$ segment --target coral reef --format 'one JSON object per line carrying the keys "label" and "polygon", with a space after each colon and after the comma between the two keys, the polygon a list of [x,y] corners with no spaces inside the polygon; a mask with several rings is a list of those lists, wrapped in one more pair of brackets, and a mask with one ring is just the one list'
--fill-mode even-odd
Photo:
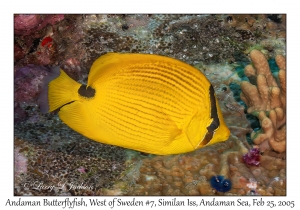
{"label": "coral reef", "polygon": [[286,19],[286,15],[282,14],[274,15],[268,15],[258,14],[254,15],[244,14],[237,14],[233,15],[228,14],[226,18],[226,24],[239,30],[243,30],[248,31],[252,34],[257,33],[261,33],[262,36],[265,36],[264,31],[258,31],[258,29],[260,29],[264,30],[270,35],[275,36],[278,38],[284,37],[286,36],[285,25]]}
{"label": "coral reef", "polygon": [[15,84],[15,96],[14,100],[18,102],[25,103],[35,102],[41,86],[42,80],[45,75],[47,75],[47,68],[42,66],[39,66],[29,65],[22,68],[19,68],[15,69],[14,86]]}
{"label": "coral reef", "polygon": [[28,14],[18,14],[20,15],[15,15],[14,20],[14,33],[18,35],[28,35],[30,34],[38,31],[45,27],[47,24],[54,25],[55,23],[60,21],[64,19],[64,15],[48,15]]}
{"label": "coral reef", "polygon": [[[253,50],[250,54],[251,59],[255,68],[251,65],[248,65],[245,69],[245,73],[251,82],[243,81],[241,84],[242,93],[240,97],[244,100],[248,107],[247,112],[258,117],[262,128],[258,131],[252,133],[251,137],[254,143],[260,145],[260,150],[263,151],[270,149],[280,153],[285,152],[286,148],[286,75],[285,58],[281,55],[276,57],[276,61],[280,69],[278,73],[279,83],[277,83],[270,70],[267,60],[261,52],[257,50]],[[249,82],[255,83],[253,85]]]}
{"label": "coral reef", "polygon": [[42,66],[27,65],[29,66],[15,68],[14,83],[14,107],[15,113],[14,117],[15,123],[19,122],[24,121],[28,118],[28,113],[27,115],[26,109],[32,109],[33,107],[37,108],[36,100],[41,88],[42,84],[42,80],[44,76],[48,74],[47,68]]}
{"label": "coral reef", "polygon": [[[281,49],[285,50],[285,37],[280,38],[270,31],[285,32],[285,15],[281,15],[282,22],[275,22],[269,19],[267,15],[248,15],[246,19],[236,15],[156,15],[64,15],[62,20],[51,26],[52,22],[36,33],[32,34],[15,34],[15,48],[16,50],[15,59],[18,63],[25,65],[29,63],[39,65],[41,60],[49,58],[48,65],[59,64],[65,69],[72,69],[78,71],[88,71],[93,61],[104,53],[113,51],[118,52],[134,52],[159,54],[173,57],[194,65],[200,62],[208,63],[217,62],[234,62],[244,60],[246,62],[247,58],[243,52],[254,46],[266,48],[271,57]],[[42,40],[50,36],[53,40],[52,50],[49,50],[41,45]],[[256,20],[249,29],[243,29],[237,25],[248,24],[250,19]],[[65,61],[69,59],[75,59],[77,63],[73,67]],[[235,21],[237,19],[239,24],[230,24],[230,17]],[[273,29],[266,27],[269,23],[277,26]],[[245,34],[251,33],[251,37]],[[17,15],[15,19],[20,18]]]}
{"label": "coral reef", "polygon": [[118,180],[125,167],[125,154],[123,149],[108,145],[100,144],[85,138],[66,127],[57,119],[46,120],[42,121],[41,118],[38,122],[28,123],[20,123],[15,128],[15,138],[14,142],[15,150],[15,186],[14,195],[104,195],[103,189],[112,187],[116,180]]}
{"label": "coral reef", "polygon": [[[252,138],[270,139],[266,142],[278,153],[286,141],[276,141],[285,135],[285,111],[286,107],[285,96],[285,36],[286,30],[285,15],[220,15],[171,15],[147,14],[131,15],[90,14],[84,15],[39,15],[15,15],[14,54],[14,102],[15,114],[14,137],[15,170],[14,195],[21,195],[286,195],[286,164],[284,156],[275,156],[267,150],[262,154],[264,144],[254,140],[260,147],[253,146],[247,137],[253,130]],[[82,83],[86,83],[88,72],[94,60],[107,52],[125,52],[159,54],[179,59],[194,66],[204,73],[212,83],[227,125],[230,129],[231,135],[228,141],[217,144],[186,154],[166,156],[157,156],[144,154],[94,142],[73,131],[60,121],[56,113],[41,114],[37,105],[36,97],[40,91],[43,79],[48,73],[48,68],[57,64],[73,78]],[[280,70],[278,74],[278,81],[268,72],[266,59],[274,58],[278,53],[283,55],[275,58]],[[217,177],[223,183],[221,178],[231,183],[231,189],[218,188],[218,185],[211,185],[210,180]],[[251,91],[244,92],[245,86],[246,75],[252,84]],[[253,49],[259,49],[265,55],[252,59]],[[248,54],[252,50],[250,57],[254,64],[254,68],[247,67],[245,73],[241,69],[250,62]],[[256,74],[263,70],[266,80]],[[268,84],[262,89],[256,85],[262,83]],[[83,187],[70,190],[72,185]],[[245,113],[245,102],[249,111]],[[261,132],[255,131],[261,125]],[[265,95],[271,100],[264,100]]]}
{"label": "coral reef", "polygon": [[286,14],[277,14],[270,15],[256,14],[252,15],[246,14],[230,14],[228,15],[219,15],[223,18],[227,20],[223,22],[228,26],[235,29],[234,35],[242,41],[249,40],[253,40],[252,44],[246,48],[245,53],[249,53],[252,49],[258,49],[263,50],[267,55],[268,53],[268,58],[275,57],[275,55],[280,54],[285,55],[285,49],[286,27]]}
{"label": "coral reef", "polygon": [[[285,187],[286,183],[285,170],[286,165],[285,160],[267,156],[261,156],[260,166],[249,166],[245,165],[241,155],[247,151],[237,138],[231,137],[228,141],[216,144],[191,153],[169,156],[160,156],[150,157],[142,159],[142,165],[135,166],[139,168],[140,174],[135,179],[130,182],[125,179],[126,183],[132,183],[127,185],[127,191],[123,191],[123,195],[215,195],[250,195],[254,194],[263,195],[286,195]],[[226,190],[217,191],[214,186],[210,186],[210,180],[217,176],[221,176],[226,180],[231,180],[231,190],[227,192],[221,192]]]}

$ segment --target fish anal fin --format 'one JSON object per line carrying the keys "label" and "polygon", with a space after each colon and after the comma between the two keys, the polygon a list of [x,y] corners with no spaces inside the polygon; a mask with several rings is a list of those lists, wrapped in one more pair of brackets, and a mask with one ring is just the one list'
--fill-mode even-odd
{"label": "fish anal fin", "polygon": [[94,124],[92,116],[90,115],[86,106],[87,105],[80,101],[75,101],[62,107],[58,113],[61,120],[74,130],[89,138],[94,139],[93,132],[97,131],[97,127],[96,129]]}

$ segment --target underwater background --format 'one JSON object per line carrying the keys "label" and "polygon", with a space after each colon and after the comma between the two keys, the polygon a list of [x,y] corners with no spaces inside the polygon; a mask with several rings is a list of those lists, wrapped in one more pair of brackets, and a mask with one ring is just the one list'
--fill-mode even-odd
{"label": "underwater background", "polygon": [[[285,79],[286,33],[286,15],[282,14],[230,15],[178,15],[143,14],[135,15],[107,15],[29,15],[15,14],[14,20],[14,195],[21,195],[286,195],[286,105],[285,101],[286,85]],[[227,125],[232,133],[227,141],[203,148],[186,154],[162,156],[146,154],[126,149],[99,143],[88,139],[72,130],[59,119],[57,113],[42,114],[37,104],[37,98],[40,92],[43,78],[50,73],[47,67],[58,65],[74,79],[82,83],[86,83],[89,70],[94,60],[108,52],[142,53],[163,55],[181,60],[199,69],[212,83]],[[258,81],[259,76],[252,69],[265,75],[266,81]],[[270,81],[275,80],[278,87],[273,88]]]}

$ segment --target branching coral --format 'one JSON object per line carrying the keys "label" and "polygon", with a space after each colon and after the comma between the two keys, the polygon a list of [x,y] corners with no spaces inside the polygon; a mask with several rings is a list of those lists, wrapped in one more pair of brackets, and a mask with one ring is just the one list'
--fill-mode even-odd
{"label": "branching coral", "polygon": [[266,58],[259,50],[254,50],[250,52],[250,57],[253,62],[254,67],[251,65],[246,66],[245,71],[246,76],[249,78],[250,82],[245,81],[241,83],[241,90],[242,88],[241,98],[248,106],[247,113],[257,116],[261,125],[261,130],[252,133],[251,137],[254,143],[260,145],[260,150],[263,151],[270,148],[277,152],[281,153],[286,150],[286,77],[286,67],[285,58],[279,54],[276,58],[276,62],[280,70],[278,73],[278,77],[279,81],[277,83],[271,72]]}

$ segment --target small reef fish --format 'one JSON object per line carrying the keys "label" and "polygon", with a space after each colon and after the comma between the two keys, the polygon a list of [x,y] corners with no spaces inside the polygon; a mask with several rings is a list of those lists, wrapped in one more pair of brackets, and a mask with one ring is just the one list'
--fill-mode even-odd
{"label": "small reef fish", "polygon": [[108,53],[96,59],[90,70],[87,85],[80,84],[72,79],[62,70],[58,67],[53,67],[51,73],[44,79],[45,87],[39,99],[42,112],[49,112],[59,109],[58,113],[61,120],[74,130],[90,139],[103,143],[118,146],[152,154],[163,155],[184,153],[196,150],[202,147],[227,140],[230,132],[225,123],[212,86],[206,77],[198,69],[178,60],[160,55],[120,53]]}

